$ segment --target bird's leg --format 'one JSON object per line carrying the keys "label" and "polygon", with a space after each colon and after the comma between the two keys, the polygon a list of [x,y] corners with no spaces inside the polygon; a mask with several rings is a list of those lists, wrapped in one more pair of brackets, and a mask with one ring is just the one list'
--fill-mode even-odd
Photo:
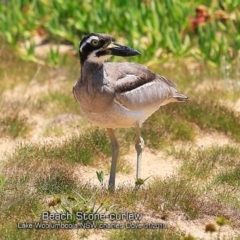
{"label": "bird's leg", "polygon": [[140,179],[141,175],[140,172],[141,174],[141,167],[142,155],[142,151],[144,147],[144,141],[142,137],[141,136],[140,128],[138,124],[137,125],[135,128],[136,134],[136,141],[135,148],[137,152],[137,161],[136,178],[137,180]]}
{"label": "bird's leg", "polygon": [[111,191],[114,191],[115,189],[115,182],[116,172],[117,162],[119,150],[119,146],[117,140],[115,136],[114,131],[112,128],[107,128],[107,131],[111,142],[112,154],[111,170],[110,171],[109,185],[108,189]]}

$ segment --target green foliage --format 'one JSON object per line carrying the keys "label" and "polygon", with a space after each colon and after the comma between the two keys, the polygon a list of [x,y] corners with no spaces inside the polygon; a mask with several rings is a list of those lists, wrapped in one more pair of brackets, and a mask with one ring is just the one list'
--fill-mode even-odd
{"label": "green foliage", "polygon": [[59,45],[58,46],[56,50],[54,50],[51,46],[50,51],[48,57],[48,63],[53,66],[57,66],[59,64],[60,60]]}
{"label": "green foliage", "polygon": [[229,224],[229,222],[226,218],[222,217],[217,217],[216,222],[216,223],[221,227],[225,225]]}
{"label": "green foliage", "polygon": [[[214,19],[203,24],[198,29],[197,33],[191,30],[190,18],[195,16],[195,7],[201,4],[206,4],[209,8],[209,14],[220,8],[216,1],[183,1],[179,0],[171,1],[167,0],[161,1],[154,0],[148,1],[140,1],[136,0],[130,1],[103,0],[93,1],[70,1],[58,0],[48,1],[42,0],[38,1],[34,0],[10,0],[0,5],[0,32],[9,43],[13,45],[19,50],[18,42],[30,40],[37,31],[41,30],[47,33],[49,39],[59,44],[64,41],[71,42],[77,51],[79,40],[84,34],[91,32],[103,32],[112,34],[117,39],[123,37],[125,43],[140,50],[142,53],[138,61],[146,62],[151,58],[155,56],[155,52],[161,48],[166,54],[171,53],[177,56],[187,56],[192,55],[199,58],[216,63],[220,63],[222,54],[230,58],[229,51],[230,47],[236,55],[240,47],[239,28],[236,27],[239,22],[239,14],[236,10],[239,5],[238,0],[226,2],[224,4],[227,14],[234,12],[237,16],[234,21],[229,19],[224,22]],[[48,57],[48,63],[55,65],[60,61],[58,51],[51,50]],[[34,53],[34,47],[31,43],[24,55],[24,59],[35,61]]]}
{"label": "green foliage", "polygon": [[104,174],[104,172],[103,171],[97,172],[99,171],[96,171],[97,177],[102,186],[103,186]]}
{"label": "green foliage", "polygon": [[152,176],[148,177],[144,179],[139,178],[135,180],[135,185],[136,189],[137,189],[145,183],[145,182]]}
{"label": "green foliage", "polygon": [[[109,208],[107,203],[108,203],[109,199],[107,199],[107,198],[104,200],[99,204],[98,205],[97,201],[99,189],[94,189],[94,187],[87,186],[91,188],[87,189],[92,191],[90,196],[84,196],[84,194],[73,191],[75,195],[71,195],[66,198],[68,199],[64,199],[58,202],[59,205],[64,213],[71,213],[72,215],[72,219],[68,219],[68,222],[72,223],[81,222],[85,222],[98,223],[102,220],[96,219],[86,219],[78,220],[76,214],[77,212],[81,212],[86,214],[93,214],[106,213]],[[56,208],[53,209],[56,211]]]}

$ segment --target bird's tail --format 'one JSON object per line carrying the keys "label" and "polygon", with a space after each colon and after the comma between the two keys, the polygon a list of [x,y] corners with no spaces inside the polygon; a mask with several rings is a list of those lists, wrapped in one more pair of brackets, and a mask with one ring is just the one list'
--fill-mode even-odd
{"label": "bird's tail", "polygon": [[188,100],[188,97],[184,95],[177,92],[177,93],[174,94],[173,98],[177,100],[177,102],[184,102]]}

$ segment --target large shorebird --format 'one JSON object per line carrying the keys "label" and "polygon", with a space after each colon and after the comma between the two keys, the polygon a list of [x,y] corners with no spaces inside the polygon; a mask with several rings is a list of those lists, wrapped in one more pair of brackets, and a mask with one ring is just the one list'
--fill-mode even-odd
{"label": "large shorebird", "polygon": [[126,128],[135,127],[136,133],[136,142],[135,146],[137,154],[137,161],[136,178],[140,178],[142,151],[144,147],[144,141],[141,136],[140,132],[140,128],[144,121],[162,106],[172,102],[182,102],[187,100],[186,96],[177,92],[175,83],[168,79],[152,72],[144,66],[139,64],[126,62],[119,63],[113,62],[104,62],[113,55],[125,57],[139,55],[138,51],[116,43],[114,38],[106,34],[100,34],[92,33],[85,36],[80,43],[79,51],[81,66],[81,75],[73,88],[73,92],[74,96],[80,105],[83,113],[90,122],[98,126],[107,128],[107,131],[110,138],[112,149],[112,158],[109,185],[110,190],[115,190],[115,182],[116,170],[119,148],[113,129],[118,128]]}

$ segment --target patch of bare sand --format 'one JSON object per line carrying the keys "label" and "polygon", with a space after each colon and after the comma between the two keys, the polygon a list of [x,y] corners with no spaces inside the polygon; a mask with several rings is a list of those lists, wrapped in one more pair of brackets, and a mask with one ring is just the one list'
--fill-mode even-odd
{"label": "patch of bare sand", "polygon": [[[206,232],[205,231],[205,225],[209,223],[214,223],[215,217],[213,216],[208,216],[208,217],[196,220],[181,220],[180,217],[178,219],[170,220],[165,222],[162,220],[150,217],[145,217],[142,219],[142,223],[164,223],[169,227],[174,227],[175,229],[179,229],[180,231],[185,233],[186,235],[190,234],[192,236],[197,240],[215,240],[213,239],[224,240],[235,239],[240,232],[239,230],[234,230],[230,225],[226,225],[221,228],[220,235],[219,234],[218,236],[219,232],[215,232],[211,234]],[[109,230],[103,229],[102,230],[90,229],[87,236],[81,239],[89,240],[93,240],[97,239],[104,240],[108,239],[107,235],[109,234]],[[86,233],[86,230],[82,229],[78,230],[75,230],[71,232],[72,238],[75,239],[79,239],[79,236],[83,236],[84,234],[84,230]]]}
{"label": "patch of bare sand", "polygon": [[[20,103],[25,102],[29,99],[33,101],[36,97],[38,95],[40,95],[49,91],[53,92],[56,91],[60,91],[64,88],[63,87],[61,83],[62,82],[66,80],[66,76],[63,75],[59,77],[58,78],[53,76],[53,78],[48,80],[43,83],[39,82],[38,81],[34,79],[32,80],[28,83],[21,83],[17,85],[12,89],[8,89],[4,91],[2,95],[2,99],[6,102],[10,101],[11,102],[18,102]],[[69,89],[69,94],[71,94],[71,89]],[[57,82],[58,84],[55,83]]]}
{"label": "patch of bare sand", "polygon": [[239,98],[234,105],[234,110],[238,113],[240,113],[240,98]]}
{"label": "patch of bare sand", "polygon": [[190,234],[197,239],[202,240],[211,240],[216,239],[223,240],[234,239],[239,233],[240,235],[240,231],[233,229],[230,225],[226,225],[221,228],[221,230],[219,238],[218,237],[218,232],[214,232],[211,236],[210,233],[205,232],[205,225],[209,223],[213,223],[214,225],[216,217],[214,216],[208,216],[206,217],[201,219],[193,220],[182,220],[180,216],[178,219],[171,220],[168,224],[182,231],[186,234]]}
{"label": "patch of bare sand", "polygon": [[235,112],[236,114],[240,114],[240,98],[239,98],[235,101],[234,101],[223,99],[225,100],[220,99],[219,102],[219,103]]}
{"label": "patch of bare sand", "polygon": [[[148,148],[144,148],[142,159],[141,174],[141,178],[144,179],[150,177],[148,181],[150,181],[155,177],[161,177],[163,178],[172,175],[176,173],[179,166],[179,162],[170,157],[166,157],[162,151],[155,153],[151,152]],[[124,155],[124,160],[130,165],[133,170],[130,174],[117,173],[116,178],[116,188],[123,185],[128,186],[135,186],[136,175],[136,153],[135,149],[131,149],[129,153],[125,157]],[[97,178],[96,171],[104,171],[105,175],[104,185],[108,185],[109,172],[104,166],[96,168],[87,166],[80,166],[75,169],[75,176],[84,176],[84,182],[99,186],[99,182]],[[111,160],[109,158],[109,163]]]}
{"label": "patch of bare sand", "polygon": [[47,57],[47,56],[50,52],[51,51],[56,52],[60,54],[69,53],[74,54],[75,52],[74,48],[72,45],[60,44],[56,44],[50,43],[45,35],[37,35],[37,34],[32,37],[31,41],[25,41],[24,44],[22,42],[20,45],[22,51],[25,52],[27,51],[27,47],[28,49],[33,41],[35,44],[34,54],[39,57]]}
{"label": "patch of bare sand", "polygon": [[[186,235],[190,234],[191,235],[196,239],[203,240],[210,240],[217,239],[217,236],[218,232],[213,233],[212,238],[209,233],[205,232],[205,228],[206,224],[212,223],[216,225],[215,221],[216,217],[214,216],[205,216],[200,219],[190,220],[186,220],[186,215],[180,212],[175,212],[169,213],[168,220],[166,221],[162,220],[157,214],[153,212],[152,214],[147,215],[142,218],[142,222],[151,223],[163,223],[170,227],[170,226],[185,233]],[[240,234],[240,230],[233,229],[230,225],[226,225],[221,228],[219,240],[225,240],[232,239],[239,234]],[[217,230],[219,229],[217,226]]]}
{"label": "patch of bare sand", "polygon": [[222,81],[215,79],[210,79],[212,80],[207,79],[203,80],[200,84],[198,84],[194,87],[196,92],[203,92],[210,91],[214,89],[220,90],[220,92],[223,88],[224,90],[224,83],[223,79]]}
{"label": "patch of bare sand", "polygon": [[[163,178],[172,175],[176,173],[179,166],[179,162],[175,160],[171,157],[165,155],[162,151],[154,152],[153,152],[147,148],[146,147],[143,151],[142,159],[141,176],[144,179],[150,176],[158,176]],[[134,148],[132,148],[128,155],[125,156],[125,158],[132,166],[132,168],[136,170],[136,152]]]}
{"label": "patch of bare sand", "polygon": [[[86,233],[87,230],[82,229],[77,229],[79,230],[74,230],[70,233],[72,237],[72,239],[77,240],[81,239],[88,240],[97,240],[95,239],[101,240],[103,240],[110,239],[106,236],[109,234],[109,230],[104,230],[106,229],[100,230],[88,230],[90,232]],[[81,236],[80,238],[78,237]]]}
{"label": "patch of bare sand", "polygon": [[194,145],[198,147],[202,147],[204,148],[214,146],[212,145],[222,146],[230,144],[235,144],[235,143],[232,139],[225,135],[225,134],[213,131],[214,132],[208,132],[203,131],[199,132],[195,139],[194,144]]}
{"label": "patch of bare sand", "polygon": [[7,153],[11,153],[15,147],[18,143],[17,142],[12,140],[9,138],[0,138],[0,167],[3,163],[4,164]]}

